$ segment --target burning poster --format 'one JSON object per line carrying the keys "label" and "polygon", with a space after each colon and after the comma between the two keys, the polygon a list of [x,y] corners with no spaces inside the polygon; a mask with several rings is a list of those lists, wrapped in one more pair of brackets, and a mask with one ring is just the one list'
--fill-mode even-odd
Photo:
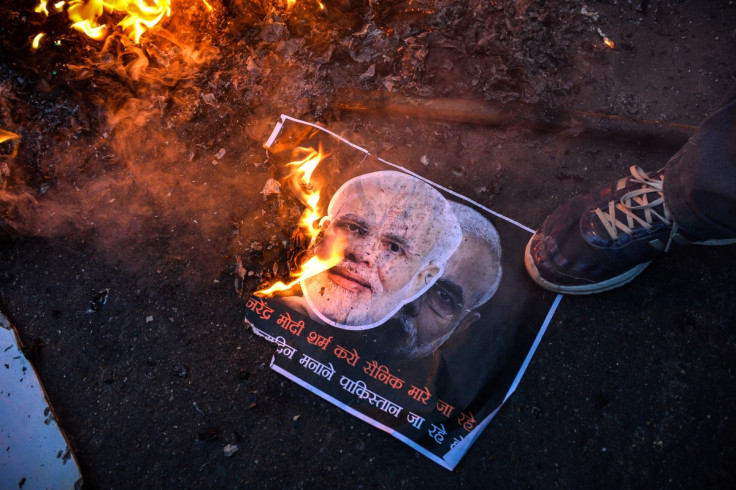
{"label": "burning poster", "polygon": [[287,176],[264,183],[264,195],[278,200],[278,209],[290,209],[289,200],[300,203],[291,214],[300,217],[285,252],[291,276],[246,299],[246,320],[255,333],[277,345],[271,368],[359,418],[387,432],[448,469],[453,469],[518,383],[561,297],[542,291],[527,278],[522,262],[524,248],[532,230],[378,157],[319,126],[283,116],[266,144],[278,168],[286,168]]}

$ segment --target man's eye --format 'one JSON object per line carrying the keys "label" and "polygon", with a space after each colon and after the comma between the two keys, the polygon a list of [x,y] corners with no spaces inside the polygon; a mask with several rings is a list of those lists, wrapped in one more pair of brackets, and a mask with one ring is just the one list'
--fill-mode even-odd
{"label": "man's eye", "polygon": [[436,292],[437,300],[447,307],[455,308],[456,302],[453,296],[443,289],[437,288]]}
{"label": "man's eye", "polygon": [[340,222],[339,227],[345,230],[350,233],[358,234],[362,234],[363,232],[363,228],[359,225],[355,223],[351,222]]}
{"label": "man's eye", "polygon": [[428,304],[433,312],[444,318],[448,318],[459,313],[459,304],[457,298],[453,293],[446,290],[442,287],[436,285],[430,289],[428,295]]}
{"label": "man's eye", "polygon": [[403,248],[399,245],[398,244],[393,242],[389,242],[388,247],[389,251],[393,253],[403,253]]}

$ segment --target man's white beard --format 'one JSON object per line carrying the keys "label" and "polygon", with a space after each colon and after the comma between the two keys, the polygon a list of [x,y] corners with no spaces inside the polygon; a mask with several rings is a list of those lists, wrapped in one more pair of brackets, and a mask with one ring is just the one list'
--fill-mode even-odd
{"label": "man's white beard", "polygon": [[398,348],[398,353],[406,359],[416,359],[424,357],[431,354],[447,340],[451,336],[455,329],[454,328],[445,334],[421,345],[417,343],[418,337],[418,332],[414,317],[409,316],[402,309],[397,316],[403,330],[406,335],[405,340]]}
{"label": "man's white beard", "polygon": [[416,344],[417,336],[418,335],[416,326],[409,316],[401,310],[396,316],[405,334],[405,337],[401,339],[401,344],[393,348],[402,356],[411,359],[415,357],[417,353],[417,348]]}
{"label": "man's white beard", "polygon": [[409,281],[401,290],[391,293],[384,293],[377,278],[369,280],[372,289],[356,292],[345,289],[329,279],[327,272],[322,272],[303,281],[301,285],[304,296],[310,309],[322,320],[331,325],[350,330],[361,330],[375,327],[383,323],[399,310],[405,302],[414,281]]}

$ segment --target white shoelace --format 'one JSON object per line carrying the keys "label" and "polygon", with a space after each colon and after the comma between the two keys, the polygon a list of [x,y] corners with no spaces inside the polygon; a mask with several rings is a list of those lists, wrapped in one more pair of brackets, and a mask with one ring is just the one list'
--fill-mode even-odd
{"label": "white shoelace", "polygon": [[[672,230],[664,251],[667,252],[677,231],[677,225],[672,219],[664,202],[663,187],[664,175],[657,179],[650,178],[640,167],[634,165],[629,168],[632,176],[631,180],[641,184],[641,188],[630,191],[621,197],[619,202],[609,201],[607,214],[600,209],[595,209],[596,214],[613,240],[618,240],[618,229],[629,235],[634,234],[632,229],[638,225],[642,226],[648,230],[652,230],[652,225],[657,220],[671,226]],[[616,218],[616,209],[625,215],[626,223]],[[654,208],[661,205],[664,215],[660,214]],[[643,211],[643,218],[634,213],[634,211]],[[648,200],[652,194],[657,195],[653,201]]]}

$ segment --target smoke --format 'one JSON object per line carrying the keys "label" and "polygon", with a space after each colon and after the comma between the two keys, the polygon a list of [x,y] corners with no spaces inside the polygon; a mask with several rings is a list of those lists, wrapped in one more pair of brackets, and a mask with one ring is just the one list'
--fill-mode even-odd
{"label": "smoke", "polygon": [[104,43],[87,41],[68,54],[70,61],[52,80],[38,68],[19,74],[8,63],[0,63],[4,81],[0,87],[0,129],[18,134],[20,138],[0,143],[0,233],[19,239],[42,238],[90,244],[118,265],[131,269],[156,268],[172,264],[208,278],[235,261],[227,256],[230,242],[261,197],[257,179],[248,178],[266,158],[261,142],[250,138],[241,118],[235,116],[224,98],[232,84],[211,67],[220,50],[203,34],[196,36],[173,24],[139,47],[123,35],[110,35]]}
{"label": "smoke", "polygon": [[[144,262],[140,256],[210,269],[231,260],[236,248],[259,251],[254,260],[270,265],[265,255],[283,242],[278,225],[263,218],[274,206],[260,194],[264,182],[275,173],[262,146],[281,113],[323,123],[392,162],[411,167],[423,175],[491,205],[504,187],[528,189],[527,180],[535,174],[541,151],[562,162],[565,151],[534,139],[520,150],[514,134],[439,122],[424,122],[335,111],[332,97],[336,86],[427,96],[534,102],[566,93],[570,86],[566,72],[555,68],[569,63],[573,34],[568,19],[580,30],[588,24],[573,5],[531,5],[523,16],[512,10],[512,2],[432,2],[433,10],[393,9],[383,3],[330,2],[323,12],[312,2],[300,2],[289,12],[278,2],[237,0],[213,3],[214,13],[196,3],[174,10],[170,21],[148,32],[139,45],[120,33],[99,42],[68,34],[67,22],[49,30],[43,45],[32,54],[17,40],[32,39],[43,26],[32,16],[32,22],[11,21],[0,37],[11,48],[0,57],[0,128],[20,135],[15,156],[9,147],[0,154],[0,231],[18,237],[82,239],[128,267]],[[537,51],[542,51],[550,62],[536,66]],[[12,13],[12,7],[0,7],[0,13]],[[546,26],[533,19],[549,19]]]}

